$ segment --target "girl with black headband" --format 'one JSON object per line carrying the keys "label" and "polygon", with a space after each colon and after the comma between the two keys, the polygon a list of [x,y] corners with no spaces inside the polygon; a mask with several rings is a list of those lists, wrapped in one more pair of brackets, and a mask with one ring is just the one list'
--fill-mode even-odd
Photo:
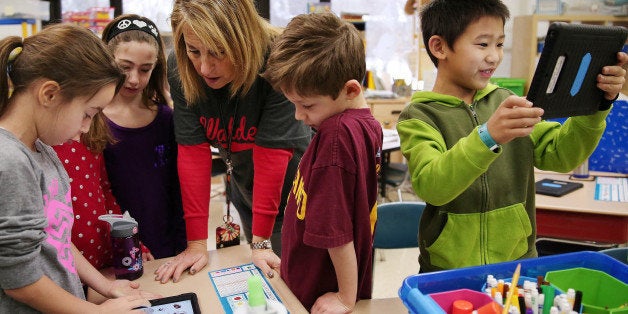
{"label": "girl with black headband", "polygon": [[108,120],[108,124],[116,143],[108,144],[103,153],[112,191],[122,211],[128,211],[138,222],[140,239],[156,259],[173,256],[186,249],[185,227],[181,202],[180,190],[176,167],[177,147],[175,143],[172,110],[168,105],[169,95],[167,90],[166,67],[163,43],[157,28],[151,20],[134,14],[125,14],[117,17],[106,26],[101,36],[113,54],[118,65],[126,75],[126,80],[110,105],[103,111]]}

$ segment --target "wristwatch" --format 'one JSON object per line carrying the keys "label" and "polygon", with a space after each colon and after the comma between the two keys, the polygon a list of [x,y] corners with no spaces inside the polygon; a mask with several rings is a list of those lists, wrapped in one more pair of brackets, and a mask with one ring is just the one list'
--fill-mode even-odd
{"label": "wristwatch", "polygon": [[495,153],[498,153],[501,146],[497,143],[494,140],[489,133],[487,128],[487,124],[485,123],[478,127],[478,133],[481,140],[489,149]]}
{"label": "wristwatch", "polygon": [[263,240],[265,241],[258,242],[254,242],[250,243],[250,248],[253,250],[268,249],[272,249],[272,245],[270,240]]}

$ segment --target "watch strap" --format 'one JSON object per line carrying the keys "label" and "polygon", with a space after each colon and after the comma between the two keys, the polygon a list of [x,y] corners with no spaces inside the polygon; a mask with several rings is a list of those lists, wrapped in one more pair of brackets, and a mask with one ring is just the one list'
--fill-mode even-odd
{"label": "watch strap", "polygon": [[272,245],[270,240],[263,240],[265,241],[258,242],[254,242],[250,243],[250,248],[253,250],[268,249],[272,249]]}
{"label": "watch strap", "polygon": [[499,150],[500,146],[491,136],[488,131],[486,122],[478,127],[478,133],[482,141],[491,151],[496,152]]}

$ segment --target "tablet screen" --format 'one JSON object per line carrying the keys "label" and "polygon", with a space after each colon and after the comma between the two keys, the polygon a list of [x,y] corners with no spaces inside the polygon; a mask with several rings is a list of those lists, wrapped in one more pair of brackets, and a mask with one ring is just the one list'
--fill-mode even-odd
{"label": "tablet screen", "polygon": [[148,308],[141,308],[146,313],[173,314],[200,314],[200,310],[197,299],[196,294],[192,293],[188,293],[180,295],[150,300],[152,306]]}

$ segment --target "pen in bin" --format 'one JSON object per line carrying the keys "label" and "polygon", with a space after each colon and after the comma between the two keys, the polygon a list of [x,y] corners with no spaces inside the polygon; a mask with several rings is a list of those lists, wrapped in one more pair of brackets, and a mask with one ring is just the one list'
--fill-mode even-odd
{"label": "pen in bin", "polygon": [[579,313],[581,313],[581,305],[583,293],[579,290],[576,290],[575,293],[575,297],[573,307],[573,311],[575,311]]}
{"label": "pen in bin", "polygon": [[[517,298],[517,296],[513,296],[513,292],[517,291],[515,290],[517,289],[511,289],[511,293],[507,296],[506,297],[506,302],[502,312],[502,314],[508,314],[509,309],[513,298]],[[521,265],[522,264],[518,263],[512,278],[511,283],[515,288],[518,283],[520,273]]]}

